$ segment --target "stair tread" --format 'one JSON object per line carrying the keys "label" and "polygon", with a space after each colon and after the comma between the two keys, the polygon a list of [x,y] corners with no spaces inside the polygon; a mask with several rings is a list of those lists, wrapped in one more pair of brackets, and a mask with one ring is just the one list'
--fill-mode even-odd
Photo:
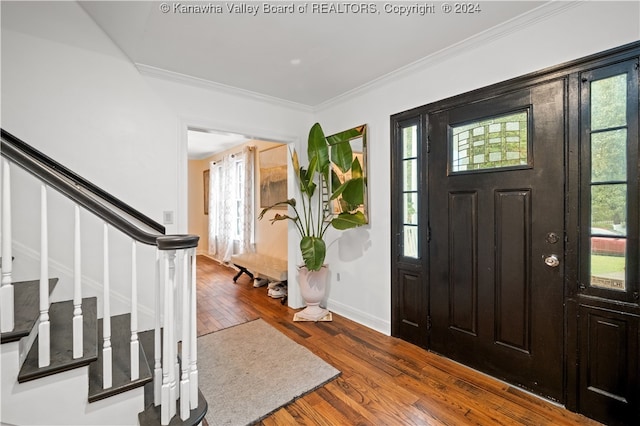
{"label": "stair tread", "polygon": [[[39,318],[39,280],[13,282],[14,292],[14,304],[15,308],[14,319],[14,330],[2,333],[1,340],[2,344],[20,340],[22,338],[28,336]],[[49,293],[51,294],[58,281],[56,277],[49,279]]]}
{"label": "stair tread", "polygon": [[[208,409],[208,405],[206,400],[200,390],[198,390],[198,407],[190,411],[190,417],[183,422],[178,414],[176,415],[169,421],[169,426],[193,425],[197,425],[201,423]],[[152,405],[138,415],[139,426],[145,426],[156,425],[161,424],[161,407]],[[179,398],[176,403],[178,408],[176,412],[179,413]]]}
{"label": "stair tread", "polygon": [[50,356],[50,366],[38,368],[38,345],[39,337],[37,337],[18,375],[18,382],[24,382],[87,365],[97,359],[97,299],[93,297],[82,299],[83,323],[83,354],[81,358],[73,359],[73,301],[58,302],[51,304],[49,312],[51,349]]}
{"label": "stair tread", "polygon": [[142,343],[139,344],[139,378],[131,382],[130,378],[131,371],[130,364],[130,340],[131,334],[130,329],[130,313],[111,317],[111,323],[112,373],[112,387],[103,390],[103,360],[102,356],[103,320],[98,321],[98,340],[100,344],[97,361],[89,366],[89,402],[94,402],[144,385],[152,380],[152,375]]}

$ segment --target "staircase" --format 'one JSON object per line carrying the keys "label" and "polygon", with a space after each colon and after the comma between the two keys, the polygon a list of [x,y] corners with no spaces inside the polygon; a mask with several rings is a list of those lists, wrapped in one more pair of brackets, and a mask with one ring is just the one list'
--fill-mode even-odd
{"label": "staircase", "polygon": [[[166,235],[163,227],[2,129],[2,187],[0,319],[1,332],[1,394],[0,425],[193,425],[200,424],[207,410],[207,404],[198,388],[195,285],[195,248],[199,237],[192,235]],[[28,215],[13,204],[31,188],[12,185],[12,174],[19,170],[40,187],[39,219],[32,227],[39,230],[39,251],[12,238],[12,214]],[[70,272],[54,278],[50,272],[49,238],[66,225],[55,223],[64,213],[49,211],[60,204],[49,202],[53,191],[62,195],[70,210],[71,236],[64,233],[72,243],[71,266],[55,260],[55,269]],[[96,244],[102,247],[102,278],[98,280],[83,272],[83,255],[93,262],[96,256],[85,252],[83,234],[103,236]],[[122,262],[122,251],[111,239],[130,241],[130,261]],[[130,271],[127,283],[111,281],[112,272],[120,281],[125,262]],[[29,280],[14,280],[15,275],[32,276]],[[139,295],[144,295],[146,304],[137,302]],[[21,247],[21,253],[14,253],[14,246]],[[80,219],[91,215],[93,222]],[[23,269],[14,271],[14,265],[20,265]],[[142,314],[148,321],[138,321]]]}

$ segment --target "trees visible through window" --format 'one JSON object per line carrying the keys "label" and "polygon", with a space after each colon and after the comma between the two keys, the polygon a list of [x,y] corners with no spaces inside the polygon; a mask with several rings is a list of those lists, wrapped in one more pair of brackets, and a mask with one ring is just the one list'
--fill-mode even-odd
{"label": "trees visible through window", "polygon": [[418,151],[418,146],[417,125],[412,125],[402,129],[401,135],[402,139],[402,181],[403,231],[403,256],[414,258],[418,258]]}
{"label": "trees visible through window", "polygon": [[591,229],[590,247],[591,286],[616,290],[626,290],[627,220],[627,138],[628,131],[627,113],[627,73],[590,81],[590,122],[591,178]]}

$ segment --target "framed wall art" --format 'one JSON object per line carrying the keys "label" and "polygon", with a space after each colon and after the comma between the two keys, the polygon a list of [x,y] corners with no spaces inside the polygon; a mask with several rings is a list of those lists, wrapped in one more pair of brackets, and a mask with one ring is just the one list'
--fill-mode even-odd
{"label": "framed wall art", "polygon": [[260,208],[268,207],[278,202],[288,200],[287,185],[287,153],[288,155],[287,144],[274,147],[259,152],[260,189]]}

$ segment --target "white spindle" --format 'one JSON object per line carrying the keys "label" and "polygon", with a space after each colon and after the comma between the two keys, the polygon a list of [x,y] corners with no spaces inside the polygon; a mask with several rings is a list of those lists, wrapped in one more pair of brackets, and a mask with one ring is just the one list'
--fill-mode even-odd
{"label": "white spindle", "polygon": [[8,332],[14,330],[14,289],[12,283],[12,244],[11,201],[10,172],[9,162],[3,159],[2,176],[2,212],[1,229],[2,235],[1,240],[2,259],[1,264],[2,274],[0,292],[1,309],[0,318],[0,328],[1,332]]}
{"label": "white spindle", "polygon": [[173,283],[174,279],[171,275],[175,273],[175,265],[174,261],[175,255],[175,251],[166,251],[164,254],[164,262],[163,287],[164,291],[163,328],[163,337],[162,341],[163,349],[163,360],[162,367],[163,373],[161,397],[161,425],[167,425],[175,413],[175,401],[172,397],[171,392],[171,388],[172,372],[174,368],[174,362],[172,358],[172,348],[174,345],[171,332],[173,320]]}
{"label": "white spindle", "polygon": [[163,308],[162,298],[163,294],[162,289],[160,258],[160,252],[156,250],[155,295],[155,317],[154,340],[154,405],[157,406],[161,404],[162,392],[161,394],[162,388],[163,377],[161,360],[162,354],[161,339],[162,317],[162,306]]}
{"label": "white spindle", "polygon": [[190,384],[191,388],[190,393],[190,408],[195,410],[198,406],[198,387],[197,350],[197,329],[196,286],[196,264],[195,247],[189,250],[191,253],[190,282],[187,284],[190,285],[190,312],[189,317],[190,327],[189,327],[191,351],[190,352]]}
{"label": "white spindle", "polygon": [[132,243],[132,265],[131,288],[131,332],[130,347],[131,357],[130,361],[131,379],[133,381],[139,379],[139,343],[137,330],[138,326],[137,307],[137,262],[136,243],[134,239]]}
{"label": "white spindle", "polygon": [[41,230],[40,270],[39,293],[40,314],[38,330],[38,341],[39,367],[44,367],[50,365],[50,333],[49,310],[49,289],[48,266],[48,223],[47,200],[47,191],[46,187],[43,183],[41,186]]}
{"label": "white spindle", "polygon": [[178,397],[177,393],[178,389],[177,384],[177,345],[175,327],[176,318],[175,313],[176,301],[176,283],[177,279],[176,270],[176,250],[171,250],[167,253],[169,261],[169,280],[168,285],[169,311],[166,312],[164,329],[167,330],[167,337],[169,344],[169,357],[167,360],[167,364],[169,371],[170,399],[170,417],[173,417],[176,413],[177,408],[175,402]]}
{"label": "white spindle", "polygon": [[180,366],[178,356],[178,343],[180,339],[181,325],[180,321],[182,308],[181,299],[182,301],[182,295],[180,290],[181,276],[180,272],[181,264],[178,259],[177,250],[174,265],[175,268],[173,286],[173,300],[172,305],[173,309],[172,334],[172,351],[173,349],[172,358],[174,360],[173,375],[173,379],[171,382],[171,392],[172,400],[176,402],[179,398],[180,388]]}
{"label": "white spindle", "polygon": [[182,293],[182,330],[181,334],[182,340],[182,368],[180,386],[180,416],[182,420],[188,419],[190,415],[190,367],[191,335],[189,331],[191,323],[190,299],[191,285],[189,277],[189,267],[190,267],[188,250],[183,250],[183,261],[182,280],[180,288]]}
{"label": "white spindle", "polygon": [[112,359],[111,336],[110,307],[110,300],[109,295],[110,291],[109,272],[109,254],[108,225],[104,222],[104,238],[103,236],[104,247],[103,252],[104,258],[103,262],[104,266],[103,289],[104,293],[103,310],[103,389],[111,388],[112,384]]}
{"label": "white spindle", "polygon": [[80,222],[80,210],[77,204],[75,207],[74,234],[74,295],[73,302],[74,306],[73,317],[73,358],[75,359],[83,357],[83,323],[82,302],[81,279],[81,245]]}

